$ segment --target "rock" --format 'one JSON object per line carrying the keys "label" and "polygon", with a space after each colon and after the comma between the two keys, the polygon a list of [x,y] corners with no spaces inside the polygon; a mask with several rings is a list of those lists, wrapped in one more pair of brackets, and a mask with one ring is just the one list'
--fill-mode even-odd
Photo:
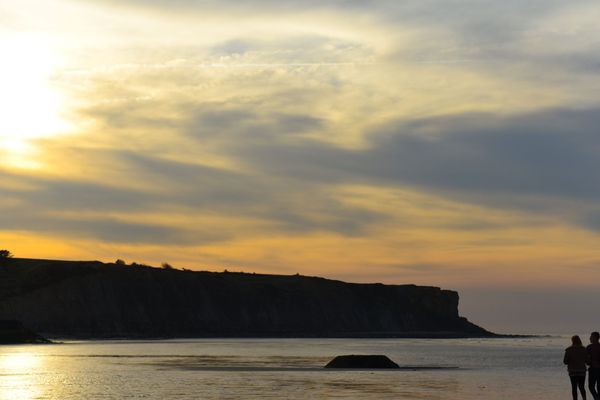
{"label": "rock", "polygon": [[359,369],[398,369],[400,366],[384,355],[344,355],[336,357],[327,364],[324,368],[333,368],[350,369],[354,368]]}

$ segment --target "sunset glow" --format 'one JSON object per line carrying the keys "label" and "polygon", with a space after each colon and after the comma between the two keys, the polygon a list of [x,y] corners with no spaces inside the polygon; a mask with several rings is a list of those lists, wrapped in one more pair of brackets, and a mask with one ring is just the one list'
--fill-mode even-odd
{"label": "sunset glow", "polygon": [[473,2],[457,1],[454,12],[431,1],[350,2],[329,0],[323,2],[225,1],[50,0],[37,8],[34,2],[3,2],[0,15],[0,110],[0,245],[23,257],[113,260],[117,258],[157,265],[164,261],[185,268],[316,275],[363,282],[413,283],[458,288],[552,288],[560,284],[589,288],[600,276],[600,134],[599,24],[600,6],[594,1]]}

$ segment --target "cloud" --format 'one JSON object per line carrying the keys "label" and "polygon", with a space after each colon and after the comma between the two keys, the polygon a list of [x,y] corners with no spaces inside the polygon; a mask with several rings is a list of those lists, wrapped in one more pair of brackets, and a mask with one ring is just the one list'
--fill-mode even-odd
{"label": "cloud", "polygon": [[583,213],[583,214],[580,219],[580,223],[581,225],[593,230],[600,232],[600,210],[596,210],[588,213]]}
{"label": "cloud", "polygon": [[[195,230],[153,222],[128,221],[123,215],[128,214],[133,215],[151,209],[158,199],[152,197],[152,193],[102,184],[71,180],[52,179],[2,172],[0,178],[4,185],[0,189],[0,196],[9,202],[3,206],[3,215],[0,230],[26,231],[82,238],[92,238],[111,243],[128,243],[183,244],[192,242],[203,243],[224,239],[223,234],[200,229]],[[9,183],[17,178],[21,184],[13,186]]]}
{"label": "cloud", "polygon": [[[102,241],[125,243],[159,243],[200,244],[243,236],[279,233],[335,232],[341,235],[358,235],[383,217],[377,212],[344,204],[319,184],[274,179],[260,174],[230,170],[198,164],[169,160],[124,150],[102,151],[87,150],[86,159],[100,158],[99,164],[110,163],[116,170],[127,171],[117,180],[111,184],[86,180],[35,177],[4,172],[1,177],[6,184],[0,190],[3,199],[10,202],[3,207],[3,212],[10,217],[4,218],[2,228],[7,229],[92,237]],[[179,215],[184,214],[201,221],[206,220],[206,225],[181,224],[181,217],[167,222],[169,214]],[[231,224],[231,219],[238,219],[238,225]],[[145,183],[129,185],[130,181]]]}
{"label": "cloud", "polygon": [[[354,80],[362,80],[360,71],[348,72],[301,69],[227,71],[216,73],[195,67],[193,62],[183,61],[154,68],[132,65],[118,74],[128,84],[121,86],[111,83],[95,87],[94,95],[121,100],[92,104],[84,114],[97,120],[110,134],[91,132],[85,138],[86,144],[100,138],[105,151],[91,153],[89,159],[110,159],[110,171],[122,171],[117,183],[88,187],[85,182],[57,182],[44,189],[40,199],[48,199],[49,206],[61,202],[61,194],[73,193],[64,203],[75,209],[93,208],[126,211],[130,203],[145,211],[169,209],[192,214],[212,214],[243,219],[256,219],[256,232],[333,232],[344,235],[362,235],[391,215],[371,208],[350,204],[337,191],[340,186],[355,185],[422,191],[453,201],[541,215],[589,229],[591,225],[582,223],[582,212],[590,213],[600,193],[597,154],[599,144],[593,128],[600,122],[596,108],[580,109],[558,108],[529,112],[455,112],[441,117],[429,108],[422,118],[398,117],[389,93],[381,97],[378,89],[386,90],[385,81],[358,87]],[[138,96],[151,88],[154,97],[141,101]],[[84,199],[98,192],[98,204]],[[349,145],[347,139],[351,133],[360,139]],[[457,224],[459,230],[477,227]],[[236,235],[223,227],[227,237]],[[127,187],[127,182],[135,183],[136,188]],[[244,41],[247,51],[254,47]],[[491,226],[485,220],[481,229]]]}
{"label": "cloud", "polygon": [[[363,234],[389,215],[356,205],[350,206],[337,189],[347,185],[416,190],[471,204],[540,213],[589,228],[582,213],[592,215],[599,195],[597,149],[594,127],[598,125],[597,109],[569,110],[560,87],[541,85],[527,95],[520,78],[532,73],[556,79],[539,65],[568,56],[573,65],[564,65],[559,81],[569,78],[577,67],[595,69],[594,41],[581,41],[581,35],[596,30],[590,22],[578,26],[580,11],[563,20],[559,11],[575,7],[564,0],[518,2],[456,0],[451,7],[434,0],[373,2],[333,0],[314,2],[257,0],[248,2],[129,0],[118,4],[174,11],[154,22],[148,13],[129,10],[115,24],[131,20],[139,34],[117,47],[111,41],[93,57],[102,57],[105,67],[77,70],[82,74],[61,77],[79,90],[78,116],[99,123],[75,141],[77,146],[97,148],[70,165],[87,165],[93,176],[24,179],[34,189],[12,191],[7,194],[31,207],[51,213],[69,211],[125,213],[157,212],[168,209],[184,213],[209,213],[262,221],[261,229],[289,232],[324,231],[350,235]],[[189,41],[197,12],[206,16],[208,27],[221,26],[220,33],[193,44]],[[444,79],[438,79],[442,70],[415,63],[469,59],[499,60],[495,63],[443,68]],[[543,110],[545,97],[535,95],[549,88],[566,107]],[[572,52],[559,27],[571,26],[577,45]],[[487,220],[477,224],[454,224],[455,229],[492,229]],[[155,41],[169,27],[177,27],[170,42]],[[83,14],[102,20],[110,8]],[[367,61],[373,64],[337,68],[338,63]],[[233,9],[253,16],[242,24]],[[541,51],[550,38],[561,46]],[[523,112],[532,97],[534,112]],[[290,23],[267,24],[290,16]],[[481,102],[489,112],[475,112]],[[585,86],[592,90],[595,82],[588,79]],[[62,150],[45,148],[59,157]]]}
{"label": "cloud", "polygon": [[[260,221],[257,231],[302,232],[326,231],[346,235],[359,235],[378,225],[389,213],[358,205],[351,206],[336,192],[339,187],[353,185],[421,191],[450,200],[486,207],[541,215],[587,229],[598,230],[585,217],[596,212],[595,203],[600,195],[600,162],[597,157],[600,145],[595,129],[600,123],[599,110],[558,108],[532,112],[511,114],[472,112],[417,118],[396,118],[361,128],[362,145],[349,147],[327,140],[327,133],[347,126],[333,124],[331,117],[318,114],[310,107],[304,110],[282,107],[278,95],[251,96],[240,96],[226,102],[174,101],[182,110],[169,126],[155,124],[146,114],[158,115],[165,105],[154,102],[130,123],[138,131],[145,131],[143,144],[130,141],[132,135],[125,129],[120,142],[129,142],[132,149],[143,145],[148,151],[110,149],[105,154],[93,153],[88,158],[110,158],[114,168],[125,172],[122,182],[113,187],[56,182],[44,189],[40,197],[51,206],[60,203],[75,209],[112,209],[123,211],[134,204],[140,210],[174,209],[191,213],[210,213]],[[488,220],[475,224],[454,224],[457,230],[493,229]],[[122,183],[127,181],[145,183],[144,190],[127,188]],[[211,154],[220,162],[215,165],[201,161],[204,154]],[[95,117],[110,123],[112,116],[101,113]],[[152,155],[162,145],[163,156]],[[64,202],[61,196],[70,193]]]}
{"label": "cloud", "polygon": [[89,238],[109,243],[128,244],[144,244],[183,245],[195,243],[200,243],[204,244],[226,239],[221,235],[197,232],[187,232],[182,229],[150,223],[128,222],[109,217],[91,217],[81,216],[71,217],[46,215],[42,212],[13,207],[8,209],[11,214],[3,218],[2,229],[20,232],[32,232],[41,233],[58,237],[64,236],[74,239]]}
{"label": "cloud", "polygon": [[[600,138],[595,132],[600,123],[600,113],[597,109],[581,110],[558,109],[522,115],[506,116],[490,114],[472,114],[391,122],[373,130],[367,137],[367,147],[362,149],[347,149],[313,139],[289,141],[284,137],[273,137],[270,141],[231,143],[227,150],[253,168],[258,168],[263,174],[302,181],[334,185],[345,184],[363,184],[417,188],[451,198],[483,205],[555,213],[574,222],[578,207],[592,207],[600,198]],[[571,209],[559,210],[567,204]]]}
{"label": "cloud", "polygon": [[[341,0],[309,0],[305,1],[291,0],[255,0],[243,2],[228,0],[221,1],[211,0],[128,0],[124,1],[108,0],[95,0],[102,4],[126,4],[140,8],[159,9],[175,14],[182,13],[223,13],[238,17],[242,14],[248,17],[281,18],[281,14],[292,16],[305,15],[322,16],[324,12],[337,13],[338,21],[344,17],[354,18],[357,22],[363,20],[365,16],[380,25],[385,25],[386,29],[401,27],[424,27],[453,33],[466,48],[494,43],[498,45],[519,39],[540,21],[549,16],[569,11],[575,6],[592,8],[596,5],[593,0],[581,1],[576,5],[566,0],[531,0],[526,3],[516,0],[499,2],[491,0],[454,0],[450,3],[437,0],[377,1]],[[216,48],[241,54],[253,45],[241,39],[233,39]],[[420,43],[426,47],[432,43]]]}
{"label": "cloud", "polygon": [[377,212],[347,205],[339,201],[328,191],[328,187],[309,181],[291,181],[287,179],[275,179],[270,175],[264,175],[253,171],[243,172],[167,160],[127,153],[122,155],[140,178],[150,180],[163,189],[159,194],[154,196],[155,200],[192,212],[215,213],[243,218],[257,218],[275,231],[288,232],[332,231],[344,235],[353,235],[361,232],[369,226],[383,217]]}
{"label": "cloud", "polygon": [[84,181],[36,178],[31,178],[30,181],[36,189],[12,193],[12,195],[19,194],[23,195],[31,209],[45,208],[55,210],[82,211],[127,211],[148,209],[150,202],[143,192],[125,188],[98,183],[92,183]]}
{"label": "cloud", "polygon": [[[600,115],[596,109],[578,111],[568,110],[553,110],[530,114],[504,117],[484,114],[431,119],[409,123],[392,124],[372,136],[372,147],[365,158],[365,173],[434,188],[471,192],[495,194],[535,195],[596,200],[600,195],[600,161],[596,156],[600,146],[600,139],[593,130],[600,122]],[[373,162],[367,160],[382,160]]]}
{"label": "cloud", "polygon": [[234,141],[251,141],[255,143],[264,140],[271,141],[273,137],[279,137],[291,135],[300,135],[308,133],[321,131],[325,129],[325,122],[320,118],[311,115],[280,112],[270,112],[266,111],[260,112],[252,111],[242,108],[227,108],[226,106],[200,105],[197,111],[193,111],[194,116],[186,128],[189,136],[206,143],[216,140],[229,142]]}

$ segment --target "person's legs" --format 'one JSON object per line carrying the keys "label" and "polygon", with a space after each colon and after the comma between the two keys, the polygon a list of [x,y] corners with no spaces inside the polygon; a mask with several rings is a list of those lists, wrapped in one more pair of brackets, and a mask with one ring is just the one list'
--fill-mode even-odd
{"label": "person's legs", "polygon": [[594,380],[594,391],[592,392],[592,396],[594,396],[594,400],[600,400],[600,368],[594,368],[592,369]]}
{"label": "person's legs", "polygon": [[588,387],[592,396],[594,400],[600,400],[600,370],[596,368],[590,368],[589,370]]}
{"label": "person's legs", "polygon": [[571,382],[572,394],[572,398],[573,400],[577,400],[578,399],[577,392],[577,386],[578,381],[576,376],[569,376]]}
{"label": "person's legs", "polygon": [[581,376],[576,377],[578,378],[577,383],[583,400],[586,400],[585,383],[585,375]]}

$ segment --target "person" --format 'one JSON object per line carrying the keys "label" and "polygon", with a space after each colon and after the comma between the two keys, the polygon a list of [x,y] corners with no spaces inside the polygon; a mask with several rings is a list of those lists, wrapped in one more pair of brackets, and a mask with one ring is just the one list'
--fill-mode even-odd
{"label": "person", "polygon": [[585,384],[586,372],[586,362],[588,359],[587,349],[583,345],[580,336],[576,335],[571,338],[572,345],[566,349],[563,361],[567,368],[571,383],[572,395],[573,400],[577,400],[577,389],[579,389],[583,400],[586,400]]}
{"label": "person", "polygon": [[587,363],[589,367],[588,370],[588,388],[594,400],[600,400],[600,332],[592,332],[590,336],[590,345],[587,346]]}

